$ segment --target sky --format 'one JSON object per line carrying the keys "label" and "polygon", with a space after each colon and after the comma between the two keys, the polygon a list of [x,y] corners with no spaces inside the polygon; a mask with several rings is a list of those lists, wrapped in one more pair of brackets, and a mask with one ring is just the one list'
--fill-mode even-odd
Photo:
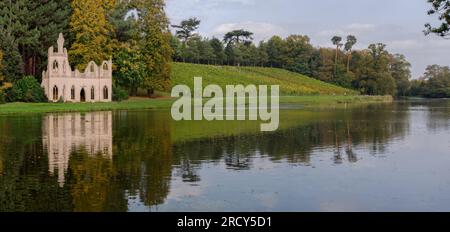
{"label": "sky", "polygon": [[365,49],[372,43],[385,43],[389,52],[404,54],[412,65],[412,78],[418,78],[423,75],[426,66],[431,64],[450,65],[450,41],[434,35],[425,36],[423,32],[425,22],[437,22],[435,16],[428,16],[427,12],[430,7],[426,0],[166,0],[167,7],[166,11],[172,24],[178,24],[181,20],[196,16],[202,21],[198,31],[202,36],[222,38],[226,32],[236,29],[244,29],[254,32],[255,41],[266,40],[275,35],[285,37],[292,34],[307,35],[311,38],[311,43],[317,47],[332,47],[331,39],[335,34],[344,37],[350,34],[355,35],[358,40],[357,49]]}

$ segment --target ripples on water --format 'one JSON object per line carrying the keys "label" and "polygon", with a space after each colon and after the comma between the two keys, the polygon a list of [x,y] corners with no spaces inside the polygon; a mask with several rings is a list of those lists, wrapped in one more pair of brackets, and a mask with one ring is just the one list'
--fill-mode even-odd
{"label": "ripples on water", "polygon": [[450,101],[430,101],[402,102],[338,109],[313,110],[290,106],[281,107],[281,126],[276,133],[259,133],[259,122],[173,122],[168,111],[131,111],[11,116],[0,116],[0,211],[417,211],[450,211]]}

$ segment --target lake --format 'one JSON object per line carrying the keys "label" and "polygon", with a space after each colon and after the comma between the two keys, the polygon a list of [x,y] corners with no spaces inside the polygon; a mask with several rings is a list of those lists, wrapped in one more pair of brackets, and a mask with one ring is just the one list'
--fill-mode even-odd
{"label": "lake", "polygon": [[173,122],[169,111],[159,110],[13,115],[0,116],[0,211],[239,211],[450,211],[450,100],[412,100],[391,103],[316,109],[284,105],[280,113],[280,129],[270,133],[259,132],[259,122]]}

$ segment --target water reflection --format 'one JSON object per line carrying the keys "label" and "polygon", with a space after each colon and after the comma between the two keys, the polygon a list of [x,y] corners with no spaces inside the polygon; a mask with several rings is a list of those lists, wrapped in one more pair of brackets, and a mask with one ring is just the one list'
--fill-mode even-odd
{"label": "water reflection", "polygon": [[42,136],[44,147],[47,151],[48,155],[49,171],[52,176],[56,173],[60,186],[63,186],[65,182],[65,174],[68,168],[70,155],[84,149],[91,156],[101,153],[105,158],[112,159],[112,112],[96,112],[94,113],[79,113],[57,114],[50,114],[43,117],[43,125]]}
{"label": "water reflection", "polygon": [[[273,133],[260,133],[257,124],[242,122],[237,124],[201,122],[185,123],[172,122],[168,111],[130,111],[56,114],[25,116],[0,116],[0,211],[116,211],[241,210],[323,210],[324,205],[346,205],[349,201],[360,204],[362,210],[410,205],[420,208],[444,201],[450,191],[448,157],[450,121],[449,104],[401,102],[394,104],[372,105],[347,109],[317,110],[282,110],[281,115],[281,129]],[[395,204],[399,197],[410,204]],[[427,143],[421,143],[424,138],[431,138]],[[431,149],[434,154],[422,155]],[[413,203],[428,201],[421,206]],[[438,208],[448,206],[441,203]],[[399,196],[404,190],[409,192]]]}

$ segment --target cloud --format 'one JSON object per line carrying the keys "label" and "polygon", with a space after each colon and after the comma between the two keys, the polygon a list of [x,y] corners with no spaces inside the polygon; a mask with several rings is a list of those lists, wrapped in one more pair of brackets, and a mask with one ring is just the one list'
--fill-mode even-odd
{"label": "cloud", "polygon": [[281,27],[274,24],[259,22],[246,21],[248,22],[236,23],[226,23],[216,26],[211,34],[213,36],[220,37],[229,32],[233,30],[244,29],[253,32],[255,41],[266,40],[275,35],[279,35],[283,36],[288,32]]}
{"label": "cloud", "polygon": [[190,198],[199,197],[203,195],[208,184],[205,180],[203,180],[201,185],[192,185],[188,183],[184,182],[179,178],[173,178],[171,182],[171,186],[170,191],[166,199],[169,200],[181,201],[186,198]]}
{"label": "cloud", "polygon": [[[252,5],[256,4],[256,0],[208,0],[208,2],[221,3],[227,2],[231,3],[235,3],[245,5]],[[203,1],[201,0],[196,0],[199,1]],[[206,0],[202,0],[204,1]]]}
{"label": "cloud", "polygon": [[376,25],[372,24],[366,24],[354,23],[346,26],[345,29],[350,30],[348,31],[359,32],[365,32],[374,31],[376,29]]}
{"label": "cloud", "polygon": [[220,6],[229,5],[251,6],[256,4],[256,0],[181,0],[168,0],[166,3],[170,5],[175,4],[180,4],[180,5],[203,9],[207,9]]}
{"label": "cloud", "polygon": [[406,39],[408,40],[399,40],[389,41],[388,44],[390,48],[402,50],[411,49],[417,49],[421,48],[423,44],[416,40]]}
{"label": "cloud", "polygon": [[329,30],[323,30],[318,32],[317,35],[323,37],[327,37],[337,35],[345,36],[350,34],[353,35],[357,36],[366,33],[374,32],[377,30],[377,26],[373,24],[352,23],[337,29]]}

